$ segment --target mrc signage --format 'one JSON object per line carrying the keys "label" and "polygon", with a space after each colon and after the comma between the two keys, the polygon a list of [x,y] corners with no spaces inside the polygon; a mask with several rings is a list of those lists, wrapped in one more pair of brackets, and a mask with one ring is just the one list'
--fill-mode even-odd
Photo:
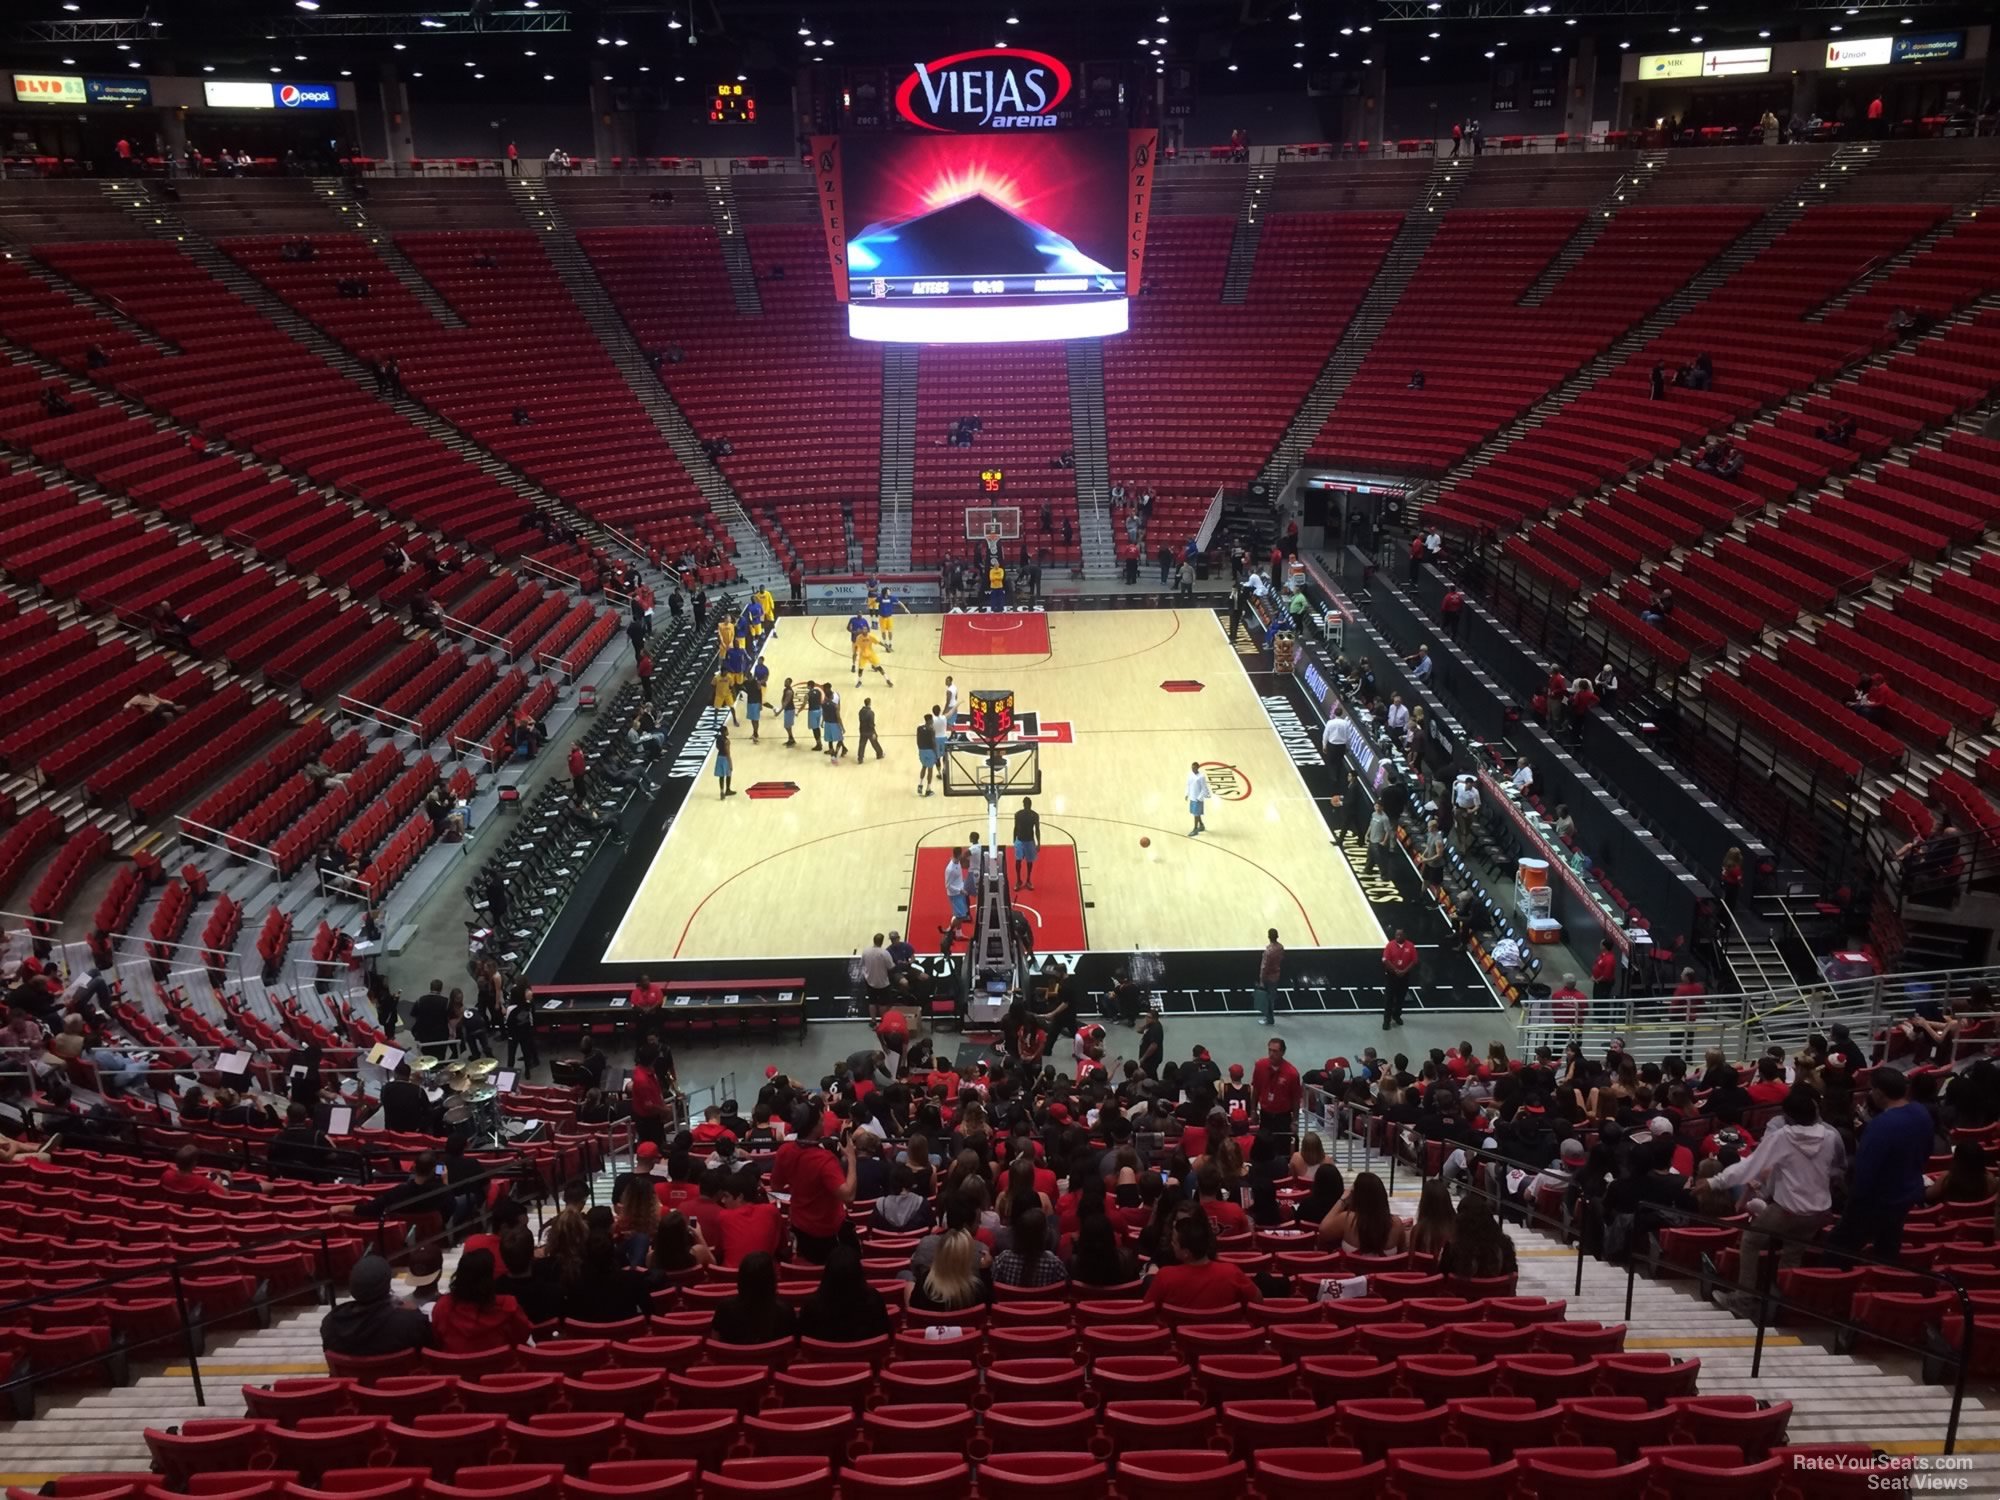
{"label": "mrc signage", "polygon": [[927,62],[919,62],[899,86],[894,97],[896,115],[911,126],[936,133],[1053,128],[1059,124],[1061,107],[1071,98],[1073,79],[1069,66],[1049,54],[1019,48],[986,48],[946,55]]}

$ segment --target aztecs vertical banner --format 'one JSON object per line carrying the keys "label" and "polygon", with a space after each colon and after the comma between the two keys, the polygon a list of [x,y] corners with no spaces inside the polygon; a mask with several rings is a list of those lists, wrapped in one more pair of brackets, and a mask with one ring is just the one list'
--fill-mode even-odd
{"label": "aztecs vertical banner", "polygon": [[1128,178],[1126,280],[1127,298],[1137,298],[1142,290],[1144,256],[1150,206],[1157,161],[1158,133],[1156,128],[1129,129],[1127,158]]}
{"label": "aztecs vertical banner", "polygon": [[838,135],[813,135],[810,139],[813,168],[834,288],[839,302],[846,303],[848,298],[847,236],[843,206],[839,143]]}

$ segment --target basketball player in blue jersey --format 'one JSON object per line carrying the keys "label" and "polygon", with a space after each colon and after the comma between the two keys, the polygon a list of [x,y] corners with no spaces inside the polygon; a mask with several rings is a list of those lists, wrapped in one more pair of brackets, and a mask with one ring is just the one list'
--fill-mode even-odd
{"label": "basketball player in blue jersey", "polygon": [[893,623],[895,615],[904,608],[891,590],[883,589],[878,600],[878,632],[884,651],[893,652]]}
{"label": "basketball player in blue jersey", "polygon": [[748,655],[739,638],[732,644],[724,655],[724,669],[732,689],[740,693],[746,677],[749,663]]}

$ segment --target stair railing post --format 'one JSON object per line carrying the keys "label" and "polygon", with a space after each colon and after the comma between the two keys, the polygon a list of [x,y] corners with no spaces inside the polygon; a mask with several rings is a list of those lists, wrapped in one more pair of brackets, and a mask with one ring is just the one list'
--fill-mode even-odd
{"label": "stair railing post", "polygon": [[199,1341],[191,1319],[179,1265],[176,1261],[170,1264],[169,1273],[189,1361],[191,1378],[197,1406],[206,1406],[205,1395],[199,1364]]}

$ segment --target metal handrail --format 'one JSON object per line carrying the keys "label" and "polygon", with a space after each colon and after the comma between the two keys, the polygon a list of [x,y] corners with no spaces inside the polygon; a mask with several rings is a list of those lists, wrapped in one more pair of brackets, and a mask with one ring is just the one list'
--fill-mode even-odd
{"label": "metal handrail", "polygon": [[[1942,1451],[1954,1453],[1977,1331],[1974,1303],[1964,1283],[1948,1273],[1888,1263],[1805,1236],[1756,1230],[1763,1241],[1758,1272],[1756,1335],[1750,1378],[1759,1378],[1766,1334],[1776,1312],[1799,1311],[1838,1330],[1924,1358],[1944,1360],[1956,1368],[1956,1380]],[[1885,1267],[1931,1280],[1957,1298],[1963,1340],[1956,1351],[1905,1344],[1867,1326],[1792,1302],[1776,1292],[1776,1271],[1786,1247],[1824,1257],[1832,1256],[1858,1267]],[[1470,1162],[1536,1174],[1542,1169],[1482,1147],[1453,1146],[1452,1150],[1465,1152]],[[1700,1227],[1750,1232],[1746,1223],[1725,1221],[1695,1211],[1669,1210],[1675,1227]],[[1583,1215],[1598,1212],[1593,1201],[1578,1192],[1576,1290],[1580,1296],[1588,1241]],[[1514,1217],[1523,1206],[1519,1200],[1495,1192],[1469,1174],[1460,1180]],[[1629,1322],[1633,1308],[1639,1257],[1627,1256],[1624,1318]],[[1430,1180],[1423,1152],[1413,1164],[1421,1182]],[[1391,1148],[1388,1187],[1393,1194],[1398,1155]]]}

